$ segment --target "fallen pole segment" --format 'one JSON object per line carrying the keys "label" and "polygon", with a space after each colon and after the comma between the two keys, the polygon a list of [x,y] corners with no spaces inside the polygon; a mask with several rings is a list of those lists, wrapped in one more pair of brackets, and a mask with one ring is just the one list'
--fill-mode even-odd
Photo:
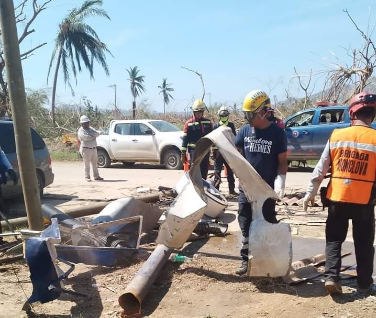
{"label": "fallen pole segment", "polygon": [[[97,214],[103,210],[111,201],[108,201],[86,206],[64,211],[64,213],[74,218],[76,218],[90,215]],[[160,194],[147,194],[149,195],[137,196],[133,197],[146,203],[150,203],[157,202],[160,198]],[[8,219],[10,224],[15,228],[27,226],[28,225],[28,221],[27,217],[22,217],[14,219]],[[3,229],[9,229],[7,224],[5,221],[1,221],[1,226],[2,224]]]}
{"label": "fallen pole segment", "polygon": [[141,305],[142,301],[146,295],[156,279],[160,271],[163,267],[167,261],[170,255],[173,250],[169,248],[162,244],[158,244],[155,249],[127,287],[124,293],[120,296],[118,300],[120,305],[124,310],[124,317],[131,317],[135,315],[141,315]]}

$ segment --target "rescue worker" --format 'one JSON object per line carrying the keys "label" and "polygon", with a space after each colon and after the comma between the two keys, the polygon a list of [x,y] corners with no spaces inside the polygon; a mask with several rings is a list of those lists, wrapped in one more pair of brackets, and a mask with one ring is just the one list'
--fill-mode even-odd
{"label": "rescue worker", "polygon": [[[2,149],[0,147],[0,211],[5,214],[3,198],[1,191],[1,185],[7,183],[7,173],[15,186],[18,182],[18,177],[13,168]],[[3,238],[1,236],[0,239],[0,245],[4,244]],[[0,223],[0,235],[2,232],[1,222]],[[0,221],[1,221],[1,217],[0,216]]]}
{"label": "rescue worker", "polygon": [[306,194],[303,203],[303,209],[307,210],[309,202],[313,203],[315,196],[322,181],[330,169],[331,174],[326,196],[328,200],[328,215],[326,223],[326,238],[325,289],[330,294],[342,294],[342,288],[339,281],[339,277],[341,266],[341,247],[347,235],[349,219],[352,220],[354,242],[357,264],[357,274],[358,292],[368,294],[373,286],[372,274],[373,270],[374,249],[373,245],[375,230],[374,210],[376,195],[375,179],[376,169],[376,131],[370,127],[376,112],[376,94],[361,92],[353,97],[350,102],[349,113],[351,121],[351,127],[334,130],[314,171]]}
{"label": "rescue worker", "polygon": [[[211,122],[208,118],[203,117],[206,106],[202,100],[199,99],[194,102],[192,107],[193,113],[193,117],[186,121],[184,125],[184,132],[182,145],[181,150],[181,160],[183,164],[188,160],[186,156],[187,150],[189,155],[189,164],[191,165],[193,161],[194,154],[197,141],[202,137],[206,135],[212,131],[213,127]],[[206,180],[208,172],[209,158],[209,152],[202,161],[200,166],[202,178]]]}
{"label": "rescue worker", "polygon": [[[238,195],[235,191],[235,180],[233,172],[228,164],[224,159],[218,150],[214,145],[213,148],[214,168],[216,176],[220,178],[223,164],[227,167],[227,178],[229,190],[229,195]],[[221,126],[228,126],[232,131],[235,137],[236,135],[235,125],[231,122],[229,122],[229,118],[230,112],[226,106],[221,106],[218,112],[219,122],[214,124],[213,130]],[[219,190],[220,182],[217,182],[216,188]]]}
{"label": "rescue worker", "polygon": [[[235,141],[235,145],[242,153],[245,158],[255,169],[267,184],[275,189],[278,196],[282,199],[284,195],[286,175],[287,171],[287,139],[284,130],[279,127],[268,119],[271,104],[268,95],[264,92],[260,90],[253,90],[245,98],[243,104],[243,110],[248,123],[242,127],[236,136]],[[247,199],[240,186],[238,201],[239,205],[238,216],[238,221],[243,237],[243,244],[241,251],[242,262],[235,274],[242,275],[247,274],[248,262],[248,244],[249,232],[252,219],[252,208],[251,204]],[[271,223],[277,223],[274,199],[269,199],[264,202],[263,211],[264,218]]]}
{"label": "rescue worker", "polygon": [[94,180],[101,181],[104,179],[99,176],[98,168],[97,165],[98,165],[97,150],[96,145],[97,147],[96,138],[101,134],[90,126],[90,119],[85,115],[80,116],[80,122],[81,126],[78,131],[78,137],[80,141],[80,153],[83,158],[84,163],[85,177],[86,181],[91,182],[90,171],[90,163],[92,166]]}

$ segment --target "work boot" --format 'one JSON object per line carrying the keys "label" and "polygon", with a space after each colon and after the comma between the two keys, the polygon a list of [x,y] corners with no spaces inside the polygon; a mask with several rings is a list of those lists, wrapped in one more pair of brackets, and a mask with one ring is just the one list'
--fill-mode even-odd
{"label": "work boot", "polygon": [[235,273],[240,276],[245,275],[247,272],[248,266],[248,262],[244,260],[243,259],[241,266],[237,269]]}
{"label": "work boot", "polygon": [[374,284],[370,284],[369,286],[365,288],[357,287],[357,292],[365,295],[369,295],[372,289],[373,285]]}
{"label": "work boot", "polygon": [[326,281],[325,284],[325,288],[326,290],[330,295],[335,294],[342,294],[342,288],[339,282],[331,281]]}
{"label": "work boot", "polygon": [[94,178],[94,180],[99,181],[103,181],[104,179],[102,177],[98,176],[99,177]]}
{"label": "work boot", "polygon": [[232,195],[238,195],[238,194],[235,190],[234,188],[229,188],[229,194]]}
{"label": "work boot", "polygon": [[88,182],[89,182],[93,181],[89,178],[86,178],[84,179]]}

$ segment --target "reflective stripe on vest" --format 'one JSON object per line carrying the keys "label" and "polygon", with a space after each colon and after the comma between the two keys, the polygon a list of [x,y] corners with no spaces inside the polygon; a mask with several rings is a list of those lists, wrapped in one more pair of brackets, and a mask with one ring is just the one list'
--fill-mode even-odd
{"label": "reflective stripe on vest", "polygon": [[187,126],[191,126],[198,125],[201,123],[197,122],[192,122],[187,124],[189,125]]}
{"label": "reflective stripe on vest", "polygon": [[328,189],[327,198],[335,202],[341,202],[361,204],[368,204],[370,200],[372,188],[375,181],[376,165],[376,130],[368,127],[360,126],[352,126],[352,127],[341,129],[335,129],[331,135],[329,144],[330,148],[330,154],[332,165],[331,174],[331,178]]}
{"label": "reflective stripe on vest", "polygon": [[187,146],[191,148],[195,148],[196,146],[196,144],[194,143],[188,143],[188,145]]}

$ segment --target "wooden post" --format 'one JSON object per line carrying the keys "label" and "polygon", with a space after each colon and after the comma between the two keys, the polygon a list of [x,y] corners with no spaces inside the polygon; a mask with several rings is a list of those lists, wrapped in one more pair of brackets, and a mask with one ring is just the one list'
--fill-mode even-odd
{"label": "wooden post", "polygon": [[25,90],[16,25],[13,0],[0,0],[0,20],[7,78],[11,107],[13,116],[16,146],[20,176],[23,188],[24,199],[28,218],[29,228],[33,230],[43,230],[43,221],[41,211],[41,207],[35,164],[29,122],[29,117],[26,102]]}

